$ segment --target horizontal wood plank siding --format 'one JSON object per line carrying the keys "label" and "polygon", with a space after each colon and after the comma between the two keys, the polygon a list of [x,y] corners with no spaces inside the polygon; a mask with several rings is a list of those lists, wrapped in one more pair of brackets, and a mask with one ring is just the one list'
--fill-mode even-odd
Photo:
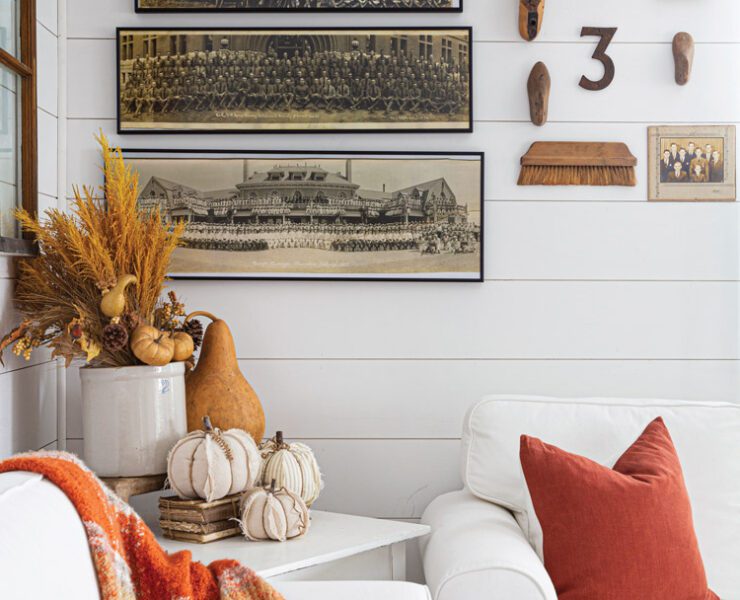
{"label": "horizontal wood plank siding", "polygon": [[[94,133],[101,129],[123,147],[160,148],[486,151],[486,282],[482,284],[306,283],[284,282],[174,282],[174,287],[192,310],[208,309],[227,320],[234,333],[241,367],[265,404],[269,432],[279,429],[315,448],[328,483],[318,506],[324,509],[394,518],[418,518],[434,495],[459,487],[458,457],[461,422],[468,406],[486,393],[524,393],[578,396],[662,397],[738,401],[740,358],[738,339],[740,292],[737,204],[652,204],[647,202],[647,126],[669,123],[740,122],[740,29],[740,4],[734,0],[705,0],[699,12],[694,3],[659,3],[625,0],[607,14],[602,3],[585,0],[548,3],[541,36],[533,43],[523,43],[516,28],[517,4],[514,0],[467,0],[462,15],[227,15],[134,15],[131,0],[76,0],[69,4],[69,160],[67,173],[69,184],[100,184]],[[474,26],[475,130],[474,134],[362,135],[115,135],[115,26],[392,26]],[[638,159],[637,187],[517,187],[519,158],[535,140],[624,141]],[[619,27],[609,51],[616,64],[616,80],[605,92],[593,93],[577,87],[581,75],[599,79],[601,66],[591,58],[596,39],[579,37],[582,25]],[[553,79],[549,124],[539,129],[529,122],[525,81],[535,61],[545,60]],[[690,85],[675,86],[670,41],[679,30],[690,31],[698,44]],[[82,449],[77,372],[68,373],[69,407],[67,418],[72,448]]]}

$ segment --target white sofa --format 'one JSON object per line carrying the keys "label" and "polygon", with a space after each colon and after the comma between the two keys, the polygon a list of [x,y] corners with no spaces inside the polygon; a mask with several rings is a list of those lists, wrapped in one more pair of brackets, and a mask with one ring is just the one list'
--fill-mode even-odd
{"label": "white sofa", "polygon": [[[59,489],[39,475],[25,472],[0,473],[0,599],[5,600],[40,600],[48,597],[57,600],[100,600],[97,581],[83,527],[73,505]],[[287,600],[421,600],[430,600],[427,587],[403,582],[283,582],[274,584]]]}
{"label": "white sofa", "polygon": [[526,487],[518,456],[520,434],[528,434],[611,467],[654,417],[663,416],[678,451],[692,504],[696,531],[711,588],[724,600],[740,600],[740,405],[656,400],[594,399],[575,400],[516,396],[491,396],[474,406],[465,418],[462,447],[462,477],[466,488],[434,499],[421,520],[432,527],[432,534],[422,542],[424,572],[434,600],[557,600],[555,590],[541,561],[525,536],[519,523],[526,525]]}

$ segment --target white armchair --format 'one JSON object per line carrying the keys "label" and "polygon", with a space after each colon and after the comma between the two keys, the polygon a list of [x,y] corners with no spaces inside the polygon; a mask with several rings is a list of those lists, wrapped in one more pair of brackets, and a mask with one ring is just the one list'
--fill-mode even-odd
{"label": "white armchair", "polygon": [[663,416],[679,453],[693,509],[695,525],[710,586],[724,600],[740,600],[740,448],[740,405],[673,401],[609,399],[565,400],[539,397],[489,396],[468,412],[463,430],[462,463],[463,490],[438,497],[426,510],[421,520],[432,527],[432,534],[421,543],[425,575],[434,600],[558,600],[553,584],[522,528],[527,528],[526,487],[518,456],[520,434],[529,434],[611,467],[654,417]]}
{"label": "white armchair", "polygon": [[427,582],[437,600],[474,600],[478,598],[518,600],[556,600],[555,590],[544,567],[511,513],[498,505],[479,499],[466,490],[444,494],[434,500],[425,511],[423,520],[432,527],[433,534],[421,541]]}

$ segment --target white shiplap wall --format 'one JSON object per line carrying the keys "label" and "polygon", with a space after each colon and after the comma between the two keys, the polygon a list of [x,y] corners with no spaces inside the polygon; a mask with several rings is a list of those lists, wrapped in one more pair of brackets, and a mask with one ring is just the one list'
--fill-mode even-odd
{"label": "white shiplap wall", "polygon": [[[20,451],[54,447],[57,441],[57,368],[47,351],[38,351],[29,363],[6,352],[5,368],[0,368],[0,459]],[[56,0],[40,0],[37,4],[38,113],[39,143],[39,195],[38,204],[40,212],[57,205],[58,189],[57,141],[58,113],[58,54],[59,38]],[[12,299],[15,272],[12,258],[0,255],[0,330],[4,333],[17,323],[17,315],[13,309]]]}
{"label": "white shiplap wall", "polygon": [[[264,401],[270,431],[278,428],[316,448],[328,485],[319,503],[322,508],[391,518],[417,518],[435,494],[458,487],[457,456],[462,417],[467,407],[485,393],[531,393],[565,395],[655,396],[738,401],[738,274],[738,206],[734,204],[647,204],[647,125],[686,122],[740,122],[740,4],[735,0],[705,0],[701,12],[690,2],[564,0],[548,3],[541,39],[528,45],[517,36],[515,0],[467,0],[463,15],[134,15],[133,0],[75,0],[68,4],[68,146],[70,183],[99,183],[94,133],[101,127],[118,145],[157,148],[480,150],[487,152],[486,280],[485,284],[264,282],[179,282],[175,287],[191,308],[207,308],[227,319],[234,332],[242,368]],[[235,135],[119,136],[115,134],[115,26],[367,26],[475,25],[475,133],[440,135]],[[626,141],[640,161],[637,188],[517,188],[518,158],[537,139]],[[583,25],[620,27],[610,50],[618,71],[613,85],[602,93],[585,92],[576,85],[582,73],[598,79],[600,66],[590,59],[596,39],[578,37]],[[554,81],[549,124],[540,130],[529,123],[525,84],[533,62],[545,59]],[[670,41],[677,30],[689,30],[698,42],[692,83],[682,89],[674,84]],[[69,373],[68,434],[74,448],[82,447],[77,373]]]}

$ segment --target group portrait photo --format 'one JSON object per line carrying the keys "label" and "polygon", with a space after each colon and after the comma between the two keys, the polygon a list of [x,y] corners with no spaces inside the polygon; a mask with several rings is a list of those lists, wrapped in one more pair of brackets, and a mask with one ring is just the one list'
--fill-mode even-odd
{"label": "group portrait photo", "polygon": [[314,10],[337,11],[442,11],[462,11],[463,0],[134,0],[136,12],[207,12],[272,11],[307,11]]}
{"label": "group portrait photo", "polygon": [[443,29],[434,29],[214,30],[162,30],[118,29],[118,128],[121,133],[151,132],[293,132],[472,131],[471,28]]}
{"label": "group portrait photo", "polygon": [[660,183],[724,183],[724,150],[722,138],[706,138],[697,140],[685,138],[661,138],[662,153],[660,157]]}
{"label": "group portrait photo", "polygon": [[170,268],[171,278],[336,279],[481,281],[483,276],[483,155],[479,153],[394,153],[248,152],[124,150],[124,156],[139,175],[139,206],[146,210],[159,210],[163,220],[171,225],[186,222],[183,245],[174,252]]}
{"label": "group portrait photo", "polygon": [[735,132],[733,126],[701,126],[673,127],[651,127],[649,131],[650,175],[650,200],[735,200]]}

